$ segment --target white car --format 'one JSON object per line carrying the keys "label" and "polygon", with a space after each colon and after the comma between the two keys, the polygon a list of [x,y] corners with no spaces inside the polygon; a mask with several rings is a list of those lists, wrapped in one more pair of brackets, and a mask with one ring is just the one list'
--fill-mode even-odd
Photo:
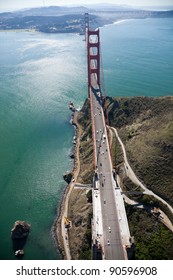
{"label": "white car", "polygon": [[111,233],[111,227],[110,226],[108,227],[109,233]]}
{"label": "white car", "polygon": [[107,245],[110,245],[110,242],[108,238],[107,243]]}

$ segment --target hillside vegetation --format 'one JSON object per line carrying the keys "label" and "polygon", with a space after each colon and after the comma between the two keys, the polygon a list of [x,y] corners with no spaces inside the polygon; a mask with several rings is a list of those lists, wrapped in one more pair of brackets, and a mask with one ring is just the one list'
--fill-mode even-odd
{"label": "hillside vegetation", "polygon": [[82,110],[79,112],[78,117],[78,121],[81,127],[82,131],[82,135],[80,141],[79,155],[80,161],[80,172],[77,181],[81,183],[90,184],[92,183],[94,172],[94,157],[93,150],[92,133],[92,129],[90,113],[90,104],[88,99],[87,99],[84,104]]}
{"label": "hillside vegetation", "polygon": [[132,98],[121,98],[117,99],[111,98],[107,98],[106,103],[108,113],[109,125],[118,128],[118,132],[125,146],[129,162],[140,179],[148,188],[168,202],[173,207],[173,121],[173,97],[150,98],[144,97],[136,97]]}
{"label": "hillside vegetation", "polygon": [[135,248],[134,252],[133,259],[138,260],[173,260],[173,249],[172,245],[173,241],[173,234],[162,224],[154,217],[149,213],[142,209],[138,209],[132,206],[127,206],[126,209],[129,225],[131,235],[135,237]]}

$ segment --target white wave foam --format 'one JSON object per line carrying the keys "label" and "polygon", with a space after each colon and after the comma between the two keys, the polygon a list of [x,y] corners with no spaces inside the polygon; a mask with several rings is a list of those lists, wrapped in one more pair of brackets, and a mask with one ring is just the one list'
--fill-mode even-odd
{"label": "white wave foam", "polygon": [[124,20],[119,20],[109,24],[105,24],[104,26],[100,27],[101,28],[113,25],[118,25],[125,22],[130,21],[135,19],[122,19]]}
{"label": "white wave foam", "polygon": [[115,21],[113,24],[115,25],[116,24],[117,25],[125,22],[135,20],[133,19],[122,19],[124,20]]}

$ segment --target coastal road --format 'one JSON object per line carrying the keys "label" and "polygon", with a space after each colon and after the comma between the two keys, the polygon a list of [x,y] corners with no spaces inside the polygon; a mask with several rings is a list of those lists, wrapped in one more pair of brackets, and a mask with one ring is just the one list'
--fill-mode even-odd
{"label": "coastal road", "polygon": [[112,169],[112,165],[109,148],[106,129],[104,116],[101,103],[100,92],[96,89],[92,89],[90,95],[92,106],[92,117],[94,130],[93,131],[95,144],[95,159],[96,171],[97,171],[100,184],[101,210],[102,212],[103,236],[104,242],[103,250],[104,254],[104,258],[110,260],[120,260],[125,259],[125,253],[123,248],[122,243],[119,225],[119,221],[117,211],[114,193],[115,183],[113,179]]}

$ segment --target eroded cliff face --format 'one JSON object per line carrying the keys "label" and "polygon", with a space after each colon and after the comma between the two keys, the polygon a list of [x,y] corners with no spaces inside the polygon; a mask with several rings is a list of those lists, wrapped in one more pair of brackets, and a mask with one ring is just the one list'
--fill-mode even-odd
{"label": "eroded cliff face", "polygon": [[82,135],[81,135],[79,152],[80,164],[80,172],[78,178],[78,182],[83,183],[87,183],[91,184],[94,172],[94,157],[93,152],[92,131],[91,119],[90,110],[90,103],[88,99],[86,99],[82,108],[78,115],[78,120],[79,124],[81,127],[82,131]]}
{"label": "eroded cliff face", "polygon": [[118,128],[118,132],[122,140],[125,145],[129,161],[133,167],[139,178],[143,181],[145,185],[173,206],[173,120],[173,96],[168,97],[154,98],[143,97],[125,98],[116,99],[107,97],[106,101],[107,114],[110,126]]}

